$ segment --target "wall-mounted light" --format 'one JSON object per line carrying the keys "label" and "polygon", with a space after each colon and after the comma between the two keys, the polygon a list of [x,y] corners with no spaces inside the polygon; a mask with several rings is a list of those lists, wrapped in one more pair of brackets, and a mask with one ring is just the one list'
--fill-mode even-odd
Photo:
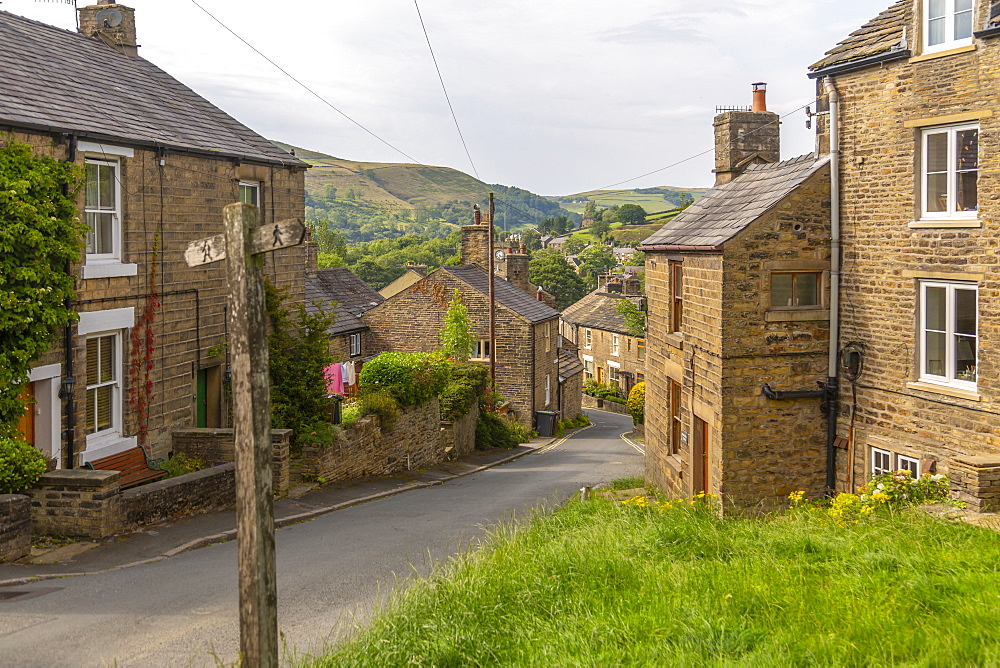
{"label": "wall-mounted light", "polygon": [[60,399],[65,399],[73,396],[73,392],[76,380],[72,376],[62,377],[60,388],[58,395]]}

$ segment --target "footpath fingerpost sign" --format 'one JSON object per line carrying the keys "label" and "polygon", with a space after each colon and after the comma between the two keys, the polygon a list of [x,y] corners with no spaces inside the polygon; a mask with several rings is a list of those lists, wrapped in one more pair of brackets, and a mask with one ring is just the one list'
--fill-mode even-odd
{"label": "footpath fingerpost sign", "polygon": [[229,349],[231,358],[234,431],[236,450],[236,489],[241,651],[243,666],[278,666],[277,608],[272,479],[272,459],[269,375],[263,276],[263,253],[300,244],[306,235],[302,220],[294,219],[258,226],[258,207],[247,204],[231,204],[224,208],[225,234],[190,242],[185,255],[187,265],[194,267],[222,260],[227,260]]}

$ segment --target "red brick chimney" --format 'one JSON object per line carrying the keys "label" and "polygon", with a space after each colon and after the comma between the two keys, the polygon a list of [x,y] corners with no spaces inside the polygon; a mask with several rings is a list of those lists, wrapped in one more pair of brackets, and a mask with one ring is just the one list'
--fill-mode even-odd
{"label": "red brick chimney", "polygon": [[98,0],[97,4],[79,8],[79,32],[87,36],[99,39],[109,46],[131,57],[138,57],[134,9],[110,0]]}

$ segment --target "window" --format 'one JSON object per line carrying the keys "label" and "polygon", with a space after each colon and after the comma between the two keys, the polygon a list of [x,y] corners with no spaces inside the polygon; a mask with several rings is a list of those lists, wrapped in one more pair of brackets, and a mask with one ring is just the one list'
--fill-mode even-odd
{"label": "window", "polygon": [[978,214],[978,138],[979,130],[977,125],[964,125],[924,130],[922,134],[922,216],[926,218],[976,218]]}
{"label": "window", "polygon": [[670,380],[670,393],[669,397],[670,401],[671,427],[670,450],[671,454],[679,454],[680,450],[682,426],[681,413],[681,387],[679,383]]}
{"label": "window", "polygon": [[590,379],[594,378],[594,362],[592,358],[584,357],[583,359],[585,379]]}
{"label": "window", "polygon": [[876,448],[871,448],[871,471],[873,476],[889,473],[893,471],[892,460],[892,453]]}
{"label": "window", "polygon": [[121,341],[119,334],[107,334],[86,339],[87,366],[86,429],[87,434],[95,434],[120,431],[121,409],[120,377]]}
{"label": "window", "polygon": [[85,212],[88,229],[86,241],[87,260],[119,260],[121,256],[121,224],[119,174],[120,165],[118,161],[87,159],[85,163]]}
{"label": "window", "polygon": [[592,348],[593,339],[592,334],[592,330],[589,328],[585,329],[584,347],[588,349]]}
{"label": "window", "polygon": [[931,281],[921,281],[920,289],[920,381],[952,385],[964,389],[975,389],[977,376],[977,340],[978,291],[975,285],[968,283],[954,283]]}
{"label": "window", "polygon": [[876,476],[899,471],[907,471],[914,480],[920,478],[920,461],[916,458],[873,447],[871,450],[871,472],[872,476]]}
{"label": "window", "polygon": [[973,0],[923,0],[924,52],[931,52],[954,48],[972,43],[973,23],[973,12],[974,4]]}
{"label": "window", "polygon": [[820,306],[821,290],[821,272],[773,272],[771,276],[771,304],[773,308],[789,308],[816,307]]}
{"label": "window", "polygon": [[645,361],[646,357],[646,348],[644,339],[638,339],[637,342],[636,353],[638,361]]}
{"label": "window", "polygon": [[620,339],[618,334],[612,334],[611,351],[612,355],[618,356],[620,351]]}
{"label": "window", "polygon": [[552,320],[546,324],[545,329],[545,351],[550,353],[551,348]]}
{"label": "window", "polygon": [[683,305],[683,268],[681,262],[670,262],[670,290],[672,297],[671,322],[671,332],[680,332],[682,327]]}
{"label": "window", "polygon": [[259,196],[260,192],[260,184],[256,182],[241,181],[239,184],[239,201],[243,203],[251,204],[256,206],[260,206],[260,200]]}
{"label": "window", "polygon": [[471,358],[472,359],[490,359],[490,344],[489,340],[480,340],[475,343]]}
{"label": "window", "polygon": [[351,357],[359,356],[362,354],[361,339],[361,333],[349,334],[350,354]]}
{"label": "window", "polygon": [[644,382],[644,373],[642,372],[636,372],[636,382],[639,383]]}
{"label": "window", "polygon": [[545,381],[545,404],[543,405],[549,406],[551,399],[551,376],[546,374]]}
{"label": "window", "polygon": [[617,387],[621,388],[621,382],[620,371],[619,367],[610,362],[609,361],[608,368],[609,383]]}

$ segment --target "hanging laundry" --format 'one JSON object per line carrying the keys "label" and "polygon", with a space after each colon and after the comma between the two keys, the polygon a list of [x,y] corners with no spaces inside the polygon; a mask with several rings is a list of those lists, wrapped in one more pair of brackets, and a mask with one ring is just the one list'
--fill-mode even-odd
{"label": "hanging laundry", "polygon": [[344,370],[343,374],[345,386],[351,386],[355,385],[356,381],[355,365],[354,362],[345,362],[343,366]]}
{"label": "hanging laundry", "polygon": [[327,392],[331,394],[343,394],[343,370],[341,364],[335,363],[326,367],[324,371],[326,382]]}

